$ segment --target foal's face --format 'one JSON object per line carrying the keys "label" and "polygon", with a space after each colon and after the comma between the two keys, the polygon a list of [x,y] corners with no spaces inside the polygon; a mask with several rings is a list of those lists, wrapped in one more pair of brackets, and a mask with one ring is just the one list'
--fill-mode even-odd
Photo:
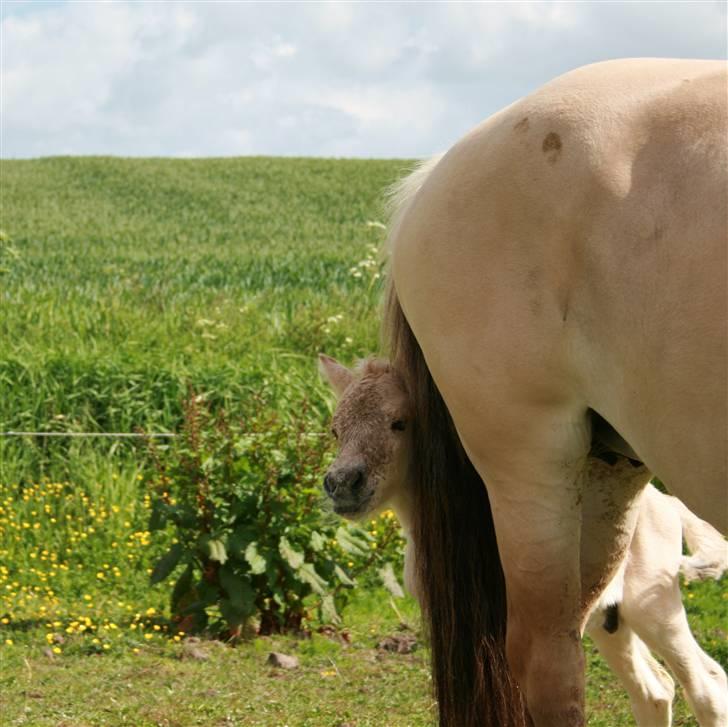
{"label": "foal's face", "polygon": [[339,452],[324,478],[324,489],[332,501],[335,512],[349,519],[364,518],[390,504],[405,485],[409,444],[409,404],[402,382],[385,362],[371,361],[364,364],[360,374],[351,371],[330,359],[321,359],[321,368],[340,397],[332,422],[332,432],[339,444]]}

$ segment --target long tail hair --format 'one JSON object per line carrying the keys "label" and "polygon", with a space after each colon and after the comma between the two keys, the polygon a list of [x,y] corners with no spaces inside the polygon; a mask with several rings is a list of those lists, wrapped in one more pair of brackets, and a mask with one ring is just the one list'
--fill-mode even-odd
{"label": "long tail hair", "polygon": [[438,704],[440,727],[521,727],[527,723],[521,694],[509,670],[505,655],[506,609],[505,583],[498,552],[491,509],[484,483],[465,453],[445,403],[428,369],[421,349],[404,314],[390,274],[387,284],[383,326],[384,344],[396,369],[404,378],[413,406],[411,476],[415,489],[412,534],[416,551],[417,587],[431,650],[433,685]]}

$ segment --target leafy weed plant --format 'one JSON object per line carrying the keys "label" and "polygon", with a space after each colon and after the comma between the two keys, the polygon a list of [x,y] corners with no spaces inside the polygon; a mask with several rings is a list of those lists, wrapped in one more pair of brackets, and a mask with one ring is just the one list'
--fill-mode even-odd
{"label": "leafy weed plant", "polygon": [[184,405],[184,425],[177,440],[163,450],[154,445],[152,452],[157,468],[157,498],[154,502],[148,530],[157,532],[171,525],[174,531],[174,542],[152,570],[151,581],[157,584],[178,570],[171,598],[171,612],[181,631],[199,631],[206,628],[233,638],[240,636],[245,625],[254,620],[259,634],[302,630],[313,609],[319,622],[338,623],[358,573],[380,573],[385,585],[402,595],[393,570],[402,568],[402,539],[396,522],[388,512],[377,535],[324,512],[320,482],[329,444],[326,438],[306,431],[308,401],[302,399],[287,417],[259,395],[244,419],[232,418],[222,409],[214,412],[202,396],[191,394]]}

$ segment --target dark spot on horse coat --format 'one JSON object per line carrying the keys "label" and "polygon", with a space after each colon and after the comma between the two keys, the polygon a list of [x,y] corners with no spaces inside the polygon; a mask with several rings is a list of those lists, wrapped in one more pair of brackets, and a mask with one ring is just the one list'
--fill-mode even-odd
{"label": "dark spot on horse coat", "polygon": [[561,153],[562,147],[562,143],[559,135],[555,132],[551,132],[546,135],[542,144],[542,150],[547,156],[547,160],[552,164],[557,161]]}
{"label": "dark spot on horse coat", "polygon": [[544,153],[555,150],[560,150],[562,147],[560,136],[554,132],[550,132],[545,138],[542,145],[542,149]]}
{"label": "dark spot on horse coat", "polygon": [[619,615],[618,604],[614,604],[606,608],[605,615],[605,619],[602,626],[607,633],[613,634],[618,630],[619,624]]}
{"label": "dark spot on horse coat", "polygon": [[520,132],[524,132],[528,130],[529,126],[529,121],[528,117],[524,117],[523,119],[514,125],[513,130]]}

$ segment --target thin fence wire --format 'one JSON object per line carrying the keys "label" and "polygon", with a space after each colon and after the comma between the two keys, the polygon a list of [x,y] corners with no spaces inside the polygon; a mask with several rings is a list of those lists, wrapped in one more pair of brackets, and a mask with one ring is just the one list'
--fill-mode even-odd
{"label": "thin fence wire", "polygon": [[[157,433],[112,433],[90,432],[40,432],[10,431],[8,432],[0,432],[0,437],[70,437],[91,438],[95,437],[106,438],[174,438],[179,435],[167,432]],[[321,437],[328,435],[324,432],[306,432],[304,436],[315,437]],[[251,433],[245,436],[265,436],[261,433]]]}
{"label": "thin fence wire", "polygon": [[0,436],[5,437],[90,437],[117,438],[173,438],[177,436],[175,433],[121,433],[77,432],[19,432],[12,431],[8,432],[0,432]]}

